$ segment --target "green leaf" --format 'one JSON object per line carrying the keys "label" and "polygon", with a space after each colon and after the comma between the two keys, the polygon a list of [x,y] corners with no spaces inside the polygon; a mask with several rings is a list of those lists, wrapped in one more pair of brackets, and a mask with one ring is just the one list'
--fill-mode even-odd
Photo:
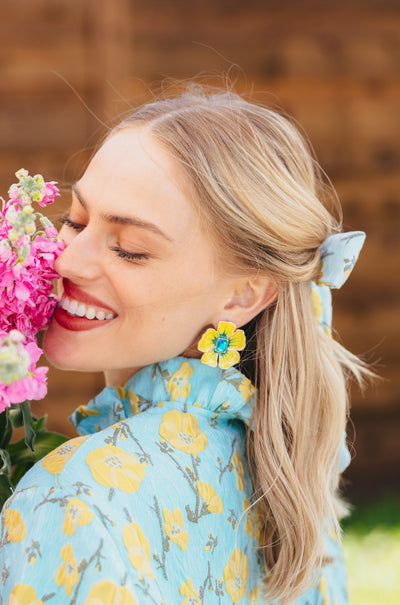
{"label": "green leaf", "polygon": [[25,432],[25,442],[28,447],[34,452],[35,450],[34,445],[36,434],[35,430],[31,426],[32,419],[30,407],[30,402],[27,400],[20,404],[23,417],[23,421]]}
{"label": "green leaf", "polygon": [[9,415],[9,410],[7,409],[0,413],[0,448],[4,448],[9,442],[11,438],[12,432],[12,426]]}
{"label": "green leaf", "polygon": [[2,508],[6,500],[11,496],[13,492],[11,483],[9,478],[4,475],[5,474],[0,474],[0,509]]}
{"label": "green leaf", "polygon": [[10,473],[11,465],[10,457],[8,452],[4,449],[0,449],[0,474],[5,475],[8,477]]}
{"label": "green leaf", "polygon": [[10,479],[11,485],[15,488],[19,482],[28,470],[32,467],[34,463],[32,462],[30,463],[25,463],[19,464],[15,466]]}
{"label": "green leaf", "polygon": [[38,432],[46,430],[45,426],[46,424],[47,419],[47,415],[44,416],[38,419],[33,419],[33,416],[32,418],[32,423],[31,421],[32,428],[36,431],[34,432]]}
{"label": "green leaf", "polygon": [[12,465],[31,463],[38,461],[48,453],[69,439],[68,437],[57,433],[43,431],[36,434],[35,447],[34,452],[27,449],[24,438],[7,446],[7,450],[10,456]]}
{"label": "green leaf", "polygon": [[23,417],[20,405],[18,404],[16,405],[11,407],[9,411],[9,414],[13,428],[19,428],[23,426]]}

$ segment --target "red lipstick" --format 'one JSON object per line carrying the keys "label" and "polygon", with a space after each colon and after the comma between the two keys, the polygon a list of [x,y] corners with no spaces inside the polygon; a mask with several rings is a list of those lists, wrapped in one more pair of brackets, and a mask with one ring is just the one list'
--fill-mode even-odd
{"label": "red lipstick", "polygon": [[113,309],[98,299],[91,295],[86,292],[70,282],[67,278],[62,279],[63,291],[67,296],[85,304],[103,308],[109,310],[115,315],[118,315]]}
{"label": "red lipstick", "polygon": [[89,319],[85,316],[81,317],[69,313],[59,305],[56,308],[53,318],[54,321],[64,328],[71,331],[83,331],[95,329],[104,326],[112,321],[117,315],[113,309],[95,297],[82,290],[73,284],[67,279],[63,278],[63,290],[65,295],[72,299],[89,306],[98,307],[104,310],[107,310],[113,313],[114,317],[110,319]]}

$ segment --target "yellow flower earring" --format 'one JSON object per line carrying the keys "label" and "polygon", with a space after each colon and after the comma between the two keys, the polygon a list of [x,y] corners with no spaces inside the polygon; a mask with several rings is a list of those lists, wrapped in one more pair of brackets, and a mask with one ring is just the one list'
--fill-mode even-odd
{"label": "yellow flower earring", "polygon": [[213,328],[208,328],[201,338],[198,344],[198,350],[204,353],[201,358],[201,362],[212,367],[216,367],[218,362],[220,369],[227,369],[239,362],[240,358],[239,352],[245,348],[246,344],[246,339],[244,331],[236,328],[235,324],[231,322],[219,321],[217,331]]}

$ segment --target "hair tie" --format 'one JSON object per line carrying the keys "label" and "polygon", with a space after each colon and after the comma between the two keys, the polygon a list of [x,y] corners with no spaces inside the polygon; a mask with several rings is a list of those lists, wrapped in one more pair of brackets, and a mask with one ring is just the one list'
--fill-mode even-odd
{"label": "hair tie", "polygon": [[317,279],[310,282],[313,308],[320,327],[324,332],[331,336],[332,312],[332,302],[331,289],[339,289],[345,282],[349,276],[357,260],[366,237],[365,233],[361,231],[334,234],[326,239],[320,247],[321,261],[322,263],[320,273]]}

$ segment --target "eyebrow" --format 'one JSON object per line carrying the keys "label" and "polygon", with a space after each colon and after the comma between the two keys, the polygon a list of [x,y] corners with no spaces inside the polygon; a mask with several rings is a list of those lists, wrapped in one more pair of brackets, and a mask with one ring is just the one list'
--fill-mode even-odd
{"label": "eyebrow", "polygon": [[[101,217],[104,220],[110,223],[124,225],[129,225],[134,226],[148,230],[153,232],[161,236],[167,240],[173,242],[172,238],[165,233],[159,227],[153,223],[134,217],[121,216],[110,214],[102,214]],[[79,191],[78,187],[75,182],[72,186],[72,190],[79,202],[86,211],[88,207],[87,202],[86,202]]]}

